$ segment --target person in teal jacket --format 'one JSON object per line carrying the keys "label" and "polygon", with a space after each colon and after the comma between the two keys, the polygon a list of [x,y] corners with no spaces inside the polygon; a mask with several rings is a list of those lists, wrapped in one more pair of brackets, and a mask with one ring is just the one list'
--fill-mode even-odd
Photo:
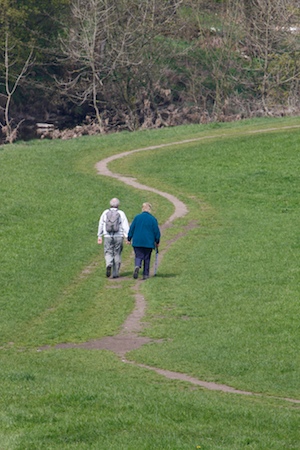
{"label": "person in teal jacket", "polygon": [[151,213],[151,203],[143,203],[142,208],[142,213],[135,216],[128,233],[128,242],[132,242],[135,254],[135,267],[133,275],[133,278],[137,279],[143,262],[143,279],[149,278],[150,268],[150,263],[152,250],[159,246],[161,235],[157,220]]}

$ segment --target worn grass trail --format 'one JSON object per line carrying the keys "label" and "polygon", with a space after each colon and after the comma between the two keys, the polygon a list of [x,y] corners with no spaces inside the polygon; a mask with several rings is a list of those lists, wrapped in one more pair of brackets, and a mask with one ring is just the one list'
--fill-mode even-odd
{"label": "worn grass trail", "polygon": [[[285,400],[290,397],[299,402],[298,350],[299,278],[297,237],[299,218],[299,134],[296,128],[281,130],[283,126],[298,126],[295,118],[288,120],[258,121],[202,127],[197,126],[94,138],[84,138],[70,142],[39,142],[19,144],[0,150],[0,188],[3,198],[0,214],[1,273],[0,440],[2,450],[69,449],[179,450],[197,448],[208,450],[266,450],[299,449],[299,405]],[[143,283],[132,280],[132,256],[129,248],[125,247],[121,280],[117,282],[105,279],[102,251],[96,244],[97,217],[112,196],[120,196],[123,209],[131,220],[144,200],[151,200],[161,224],[166,224],[175,211],[173,204],[159,193],[137,189],[114,178],[99,175],[92,169],[98,161],[133,149],[153,148],[111,160],[109,170],[162,192],[170,193],[187,207],[187,213],[164,228],[158,275]],[[137,337],[148,344],[127,349],[121,354],[96,348],[98,339],[109,339],[128,326],[137,292],[144,302],[144,311],[135,319]],[[228,385],[239,391],[257,392],[263,395],[241,395],[223,391]],[[264,134],[262,127],[275,129]],[[39,351],[47,345],[48,351]]]}
{"label": "worn grass trail", "polygon": [[[232,315],[234,325],[231,331],[230,319],[219,323],[225,329],[225,336],[231,334],[237,326],[238,335],[243,333],[241,326],[236,321],[243,323],[245,319],[238,315],[251,313],[251,317],[246,326],[256,329],[256,337],[262,342],[260,362],[252,355],[253,362],[248,361],[248,355],[241,352],[250,345],[240,342],[238,354],[233,354],[234,361],[239,365],[238,359],[244,360],[243,364],[253,367],[253,379],[259,374],[255,372],[255,363],[262,366],[270,364],[270,379],[262,381],[265,385],[270,383],[277,365],[275,347],[267,357],[263,354],[266,345],[271,347],[277,339],[276,332],[284,337],[279,344],[281,360],[285,350],[286,331],[290,327],[283,317],[282,325],[278,321],[280,309],[285,308],[297,311],[296,297],[297,271],[296,243],[297,239],[294,219],[298,213],[295,208],[297,192],[297,133],[298,125],[289,127],[245,131],[245,135],[254,136],[250,139],[239,134],[234,146],[230,140],[230,147],[226,147],[226,134],[210,135],[209,140],[215,138],[217,143],[200,148],[194,143],[206,141],[206,137],[191,139],[189,149],[185,140],[182,148],[179,141],[171,151],[163,151],[168,145],[159,145],[159,153],[155,152],[155,146],[137,150],[131,153],[146,150],[152,151],[151,155],[134,157],[127,152],[124,159],[113,165],[114,177],[118,173],[132,173],[131,177],[138,176],[152,184],[156,182],[158,186],[167,188],[177,174],[183,173],[179,179],[184,189],[175,191],[183,198],[187,192],[195,191],[194,197],[202,209],[208,209],[210,215],[213,209],[219,208],[227,223],[222,243],[219,238],[221,227],[217,224],[217,246],[224,246],[225,259],[220,251],[211,248],[224,266],[217,269],[222,277],[228,277],[225,269],[229,269],[232,274],[231,280],[212,278],[212,282],[219,284],[218,291],[212,284],[209,296],[213,301],[212,293],[216,292],[220,311]],[[187,294],[188,286],[182,277],[182,286],[171,284],[165,278],[166,290],[161,282],[160,286],[166,297],[161,304],[169,303],[172,309],[184,311],[185,307],[179,297],[186,298],[188,302],[192,302],[193,292]],[[175,363],[167,355],[172,346],[166,344],[151,352],[152,347],[134,353],[131,359],[148,360],[153,365],[154,361],[164,364],[165,370]],[[153,333],[146,330],[145,334],[154,338],[169,335],[162,330],[163,323],[167,324],[166,320],[155,320],[155,316],[169,319],[174,321],[169,330],[170,335],[174,332],[176,314],[168,313],[156,303],[146,320],[151,316],[153,325]],[[281,361],[280,366],[286,364],[285,372],[289,372],[291,392],[297,392],[297,363],[295,343],[298,339],[291,329],[289,338],[290,342],[288,353],[295,353],[294,362],[290,364],[288,355],[285,362]],[[184,372],[183,343],[183,334],[179,332],[181,339],[173,348],[182,362],[176,365]],[[186,262],[182,252],[181,258],[183,266],[187,267],[190,273],[189,279],[197,280],[198,262],[193,266]],[[195,168],[200,168],[198,180],[195,176],[190,178],[195,184],[186,183],[185,174],[188,170],[196,173]],[[211,201],[199,201],[199,192],[195,183],[200,185],[205,197],[209,198],[208,193],[212,192]],[[214,167],[207,156],[211,151],[217,155]],[[205,234],[198,232],[201,245],[208,239],[204,235],[212,232],[205,230]],[[250,294],[249,308],[244,301],[242,290]],[[237,342],[224,344],[232,351],[237,349]],[[205,167],[206,159],[209,163],[209,175],[202,170],[201,165]],[[189,322],[192,311],[181,313]],[[226,300],[229,307],[227,312],[219,301]],[[190,336],[191,331],[181,323],[180,327]],[[279,253],[290,252],[290,257],[284,256],[280,259]],[[206,338],[206,348],[215,347]],[[152,296],[151,290],[145,287],[143,291]],[[194,348],[200,349],[195,335]],[[195,317],[193,330],[204,325],[197,325]],[[276,282],[273,271],[281,275]],[[259,377],[254,384],[259,391]],[[232,295],[232,303],[228,302],[227,295]],[[201,302],[201,297],[198,291],[195,297]],[[254,308],[263,312],[260,318]],[[272,142],[272,132],[278,133]],[[212,320],[217,320],[214,308]],[[205,348],[201,348],[201,352],[205,359]],[[254,137],[264,133],[263,139]],[[287,228],[291,229],[289,236],[285,233]],[[110,163],[120,158],[113,156]],[[197,362],[192,370],[197,373]],[[187,162],[181,157],[184,152]],[[273,330],[269,327],[268,322],[272,323]],[[265,334],[269,328],[272,334]],[[217,184],[221,179],[221,189]],[[287,216],[281,214],[287,212],[291,215]],[[170,361],[166,365],[166,356]],[[157,167],[156,176],[153,168]],[[173,258],[178,258],[173,251]],[[184,270],[184,277],[189,275]],[[277,319],[274,323],[273,313]],[[202,219],[207,220],[204,213]],[[199,309],[200,316],[204,313]],[[290,283],[287,289],[285,283]],[[267,330],[264,324],[267,320]],[[244,287],[240,283],[247,283]],[[158,350],[164,347],[165,351]],[[209,253],[210,260],[213,255]],[[197,308],[194,301],[193,307]],[[182,251],[185,245],[181,245]],[[201,265],[204,273],[205,268]],[[172,264],[169,257],[168,262]]]}
{"label": "worn grass trail", "polygon": [[[169,147],[169,143],[159,145],[138,149],[137,149],[109,157],[99,162],[96,166],[99,174],[115,178],[125,183],[138,189],[143,189],[151,191],[163,196],[173,203],[175,210],[172,216],[168,220],[164,226],[168,226],[177,218],[184,217],[188,211],[186,205],[174,196],[169,194],[139,183],[131,177],[125,177],[117,173],[112,172],[108,167],[108,164],[112,162],[139,152],[146,151],[155,150]],[[252,392],[238,390],[225,385],[214,383],[205,382],[178,372],[174,372],[155,368],[151,368],[148,366],[142,365],[142,367],[146,367],[168,377],[188,381],[194,384],[198,384],[209,389],[223,390],[225,392],[239,393],[248,395]],[[180,146],[201,141],[208,139],[221,138],[226,138],[226,135],[222,134],[216,135],[212,134],[209,136],[185,140],[172,143],[172,147],[178,145]],[[278,128],[273,128],[259,129],[247,131],[246,130],[245,135],[249,135],[263,133],[278,132]],[[281,130],[287,130],[298,129],[299,125],[283,126]],[[285,400],[300,404],[300,400],[287,398]],[[137,299],[137,307],[139,303]],[[143,310],[146,308],[143,305]],[[142,316],[138,318],[141,320]]]}
{"label": "worn grass trail", "polygon": [[[140,336],[139,335],[143,328],[141,323],[146,309],[146,301],[140,290],[140,282],[135,285],[135,308],[123,325],[120,333],[114,336],[91,341],[81,344],[61,344],[56,346],[56,348],[67,348],[74,347],[81,348],[106,349],[114,352],[121,357],[123,362],[130,363],[135,363],[126,359],[127,352],[140,348],[142,345],[160,341]],[[174,208],[174,212],[162,226],[162,230],[172,225],[175,219],[183,218],[188,212],[187,206],[175,196],[152,187],[140,183],[135,179],[131,177],[126,177],[110,170],[108,166],[111,162],[127,157],[140,152],[156,150],[170,147],[169,143],[162,144],[133,150],[110,156],[100,161],[96,165],[97,171],[99,175],[113,178],[137,189],[152,192],[165,198],[173,204]],[[213,390],[220,390],[224,392],[231,393],[249,395],[261,395],[249,391],[236,389],[224,384],[212,382],[203,381],[180,372],[170,371],[148,366],[144,364],[137,364],[141,367],[147,368],[167,377],[167,378],[183,380]],[[211,135],[209,136],[173,142],[172,146],[180,146],[209,139],[222,138],[227,136],[223,134]],[[246,131],[245,135],[249,134],[268,133],[274,131],[278,132],[278,128],[266,128],[268,129]],[[163,254],[167,251],[169,246],[181,238],[187,233],[182,232],[173,238],[169,245],[165,247]],[[300,127],[297,125],[281,127],[281,130],[288,130]],[[295,403],[300,403],[299,399],[285,398],[285,400]],[[193,228],[190,224],[189,229]]]}

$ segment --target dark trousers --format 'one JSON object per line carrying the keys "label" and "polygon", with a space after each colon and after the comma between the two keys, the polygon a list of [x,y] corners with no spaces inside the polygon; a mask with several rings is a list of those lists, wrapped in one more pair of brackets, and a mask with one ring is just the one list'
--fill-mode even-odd
{"label": "dark trousers", "polygon": [[142,266],[142,262],[144,263],[143,266],[143,276],[147,276],[148,278],[150,271],[150,264],[151,254],[153,249],[152,248],[138,247],[134,247],[135,257],[135,266],[139,267],[140,269]]}

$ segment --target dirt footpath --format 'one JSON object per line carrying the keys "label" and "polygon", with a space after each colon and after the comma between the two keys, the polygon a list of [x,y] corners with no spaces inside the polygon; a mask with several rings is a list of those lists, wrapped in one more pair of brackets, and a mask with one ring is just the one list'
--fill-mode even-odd
{"label": "dirt footpath", "polygon": [[[98,350],[103,349],[111,351],[117,354],[122,360],[125,363],[131,364],[151,370],[170,379],[175,379],[185,381],[195,385],[203,386],[203,388],[231,393],[247,395],[262,395],[246,391],[241,391],[225,385],[209,382],[202,381],[184,374],[165,370],[140,364],[126,360],[126,353],[139,348],[143,345],[152,342],[158,342],[145,337],[138,336],[143,327],[142,321],[146,308],[146,300],[140,292],[140,286],[143,281],[137,280],[134,290],[135,302],[135,307],[133,311],[126,320],[122,327],[121,331],[118,335],[95,340],[80,344],[58,344],[54,348],[81,348]],[[115,178],[137,189],[153,192],[164,197],[174,205],[175,211],[161,228],[162,231],[172,225],[174,220],[186,215],[188,211],[186,205],[174,196],[156,189],[139,183],[133,178],[127,177],[111,172],[108,168],[108,164],[112,161],[132,154],[138,152],[162,148],[177,144],[175,143],[170,143],[138,149],[111,156],[95,164],[99,175]],[[171,245],[186,234],[188,230],[197,225],[190,223],[185,229],[170,241],[165,243],[164,250],[160,252],[160,262],[170,246]],[[117,279],[112,281],[110,288],[117,288],[121,280]],[[197,138],[180,142],[180,144],[202,140],[204,138]],[[300,400],[279,398],[294,403],[300,403]],[[49,346],[41,348],[44,350],[49,349]]]}

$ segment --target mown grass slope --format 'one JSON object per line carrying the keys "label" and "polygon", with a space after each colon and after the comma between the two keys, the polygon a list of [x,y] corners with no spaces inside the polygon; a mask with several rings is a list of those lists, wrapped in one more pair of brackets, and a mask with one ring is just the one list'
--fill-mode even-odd
{"label": "mown grass slope", "polygon": [[[66,142],[52,141],[21,143],[0,148],[0,247],[0,308],[0,418],[0,444],[1,449],[180,449],[297,449],[299,445],[299,409],[296,403],[285,402],[284,397],[299,399],[298,317],[299,313],[299,201],[299,132],[297,128],[283,129],[299,124],[296,118],[207,126],[196,126],[80,139]],[[157,277],[149,279],[141,288],[148,305],[144,335],[165,340],[145,347],[128,355],[133,360],[219,382],[263,394],[253,397],[210,392],[183,382],[171,381],[144,369],[126,364],[109,352],[76,349],[40,351],[40,346],[64,342],[83,342],[93,338],[116,334],[134,305],[131,249],[125,247],[120,288],[114,290],[104,275],[103,248],[96,245],[97,219],[112,196],[117,196],[131,221],[144,200],[150,200],[161,225],[171,214],[174,208],[162,197],[142,192],[96,174],[95,163],[106,156],[130,149],[200,138],[202,140],[134,154],[110,165],[114,170],[137,178],[144,183],[176,195],[187,204],[190,213],[163,233],[161,252],[178,232],[186,234],[170,247],[162,259]],[[266,131],[253,134],[259,128]]]}
{"label": "mown grass slope", "polygon": [[191,373],[198,376],[225,382],[240,388],[267,392],[277,395],[298,395],[300,364],[298,355],[299,327],[296,319],[299,315],[299,259],[300,245],[298,225],[299,215],[299,129],[290,129],[236,137],[222,137],[186,144],[128,158],[114,164],[117,171],[120,167],[150,184],[157,184],[160,189],[175,192],[189,204],[190,213],[183,221],[197,220],[197,227],[193,229],[168,252],[161,268],[158,280],[145,286],[144,291],[150,305],[146,321],[151,324],[144,333],[155,338],[166,338],[165,344],[158,346],[146,346],[132,356],[149,364]]}

